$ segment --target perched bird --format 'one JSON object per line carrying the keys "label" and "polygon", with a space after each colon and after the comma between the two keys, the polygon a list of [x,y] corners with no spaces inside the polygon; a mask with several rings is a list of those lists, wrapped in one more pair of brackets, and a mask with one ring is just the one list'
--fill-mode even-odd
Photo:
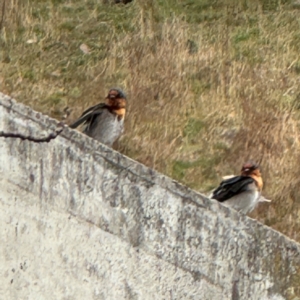
{"label": "perched bird", "polygon": [[120,137],[124,130],[124,121],[126,110],[126,95],[121,89],[117,88],[111,88],[106,98],[106,103],[100,103],[84,111],[80,118],[68,127],[74,128],[78,127],[80,124],[84,123],[85,127],[82,132],[106,145],[111,147],[116,140]]}
{"label": "perched bird", "polygon": [[233,208],[245,214],[251,212],[256,206],[260,202],[264,202],[268,200],[261,196],[262,186],[263,188],[263,182],[259,168],[257,164],[251,161],[247,161],[242,167],[240,176],[228,176],[228,178],[224,180],[220,183],[219,187],[215,189],[212,193],[211,198],[217,200],[225,205]]}
{"label": "perched bird", "polygon": [[[269,202],[269,203],[273,201],[271,200],[266,198],[261,194],[260,193],[259,202]],[[224,180],[229,179],[234,177],[237,175],[226,175],[221,178]],[[212,194],[215,189],[211,191],[209,196],[207,197],[212,198],[212,195],[214,194]]]}

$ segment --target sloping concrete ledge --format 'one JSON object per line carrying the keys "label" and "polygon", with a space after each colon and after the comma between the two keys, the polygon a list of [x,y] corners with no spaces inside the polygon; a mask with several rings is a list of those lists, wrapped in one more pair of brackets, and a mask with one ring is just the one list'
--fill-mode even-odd
{"label": "sloping concrete ledge", "polygon": [[[67,127],[60,136],[48,143],[35,143],[12,138],[0,138],[0,226],[1,246],[0,257],[0,299],[189,299],[213,300],[264,299],[300,299],[300,245],[279,233],[210,199],[144,166]],[[7,96],[0,94],[0,130],[38,137],[55,129],[58,122],[15,102]]]}

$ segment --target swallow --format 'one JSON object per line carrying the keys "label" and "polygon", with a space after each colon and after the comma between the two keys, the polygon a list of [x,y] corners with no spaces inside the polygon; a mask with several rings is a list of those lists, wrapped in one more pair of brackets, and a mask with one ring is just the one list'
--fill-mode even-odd
{"label": "swallow", "polygon": [[211,198],[217,200],[225,205],[233,208],[240,212],[246,214],[251,212],[256,206],[260,202],[270,201],[261,196],[263,186],[263,182],[260,170],[258,164],[252,161],[247,161],[242,167],[240,176],[229,176],[221,182],[219,186],[212,193]]}
{"label": "swallow", "polygon": [[112,147],[113,143],[121,136],[124,131],[124,122],[126,110],[126,103],[127,101],[125,93],[119,88],[113,88],[109,90],[105,103],[100,103],[85,110],[79,118],[78,120],[77,120],[68,127],[72,128],[76,128],[83,123],[84,125],[83,133],[93,138],[110,147]]}
{"label": "swallow", "polygon": [[[269,203],[273,201],[271,200],[266,198],[262,195],[260,195],[259,200],[259,202],[269,202]],[[224,180],[229,179],[234,177],[237,175],[226,175],[221,178]],[[212,196],[213,194],[211,193],[216,189],[212,190],[212,192],[211,191],[208,197],[211,198],[212,198]]]}

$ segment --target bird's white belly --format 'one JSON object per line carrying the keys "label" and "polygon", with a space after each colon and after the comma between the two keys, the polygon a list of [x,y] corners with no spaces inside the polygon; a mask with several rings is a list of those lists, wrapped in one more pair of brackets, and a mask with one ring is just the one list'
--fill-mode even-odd
{"label": "bird's white belly", "polygon": [[93,129],[87,130],[86,129],[86,134],[96,139],[102,143],[107,145],[111,147],[113,144],[120,136],[123,132],[124,128],[124,120],[118,120],[118,116],[108,113],[107,113],[97,120],[97,125],[92,128]]}
{"label": "bird's white belly", "polygon": [[256,191],[246,191],[227,200],[223,202],[224,205],[232,208],[245,214],[250,213],[255,208],[259,201],[260,196],[260,192]]}

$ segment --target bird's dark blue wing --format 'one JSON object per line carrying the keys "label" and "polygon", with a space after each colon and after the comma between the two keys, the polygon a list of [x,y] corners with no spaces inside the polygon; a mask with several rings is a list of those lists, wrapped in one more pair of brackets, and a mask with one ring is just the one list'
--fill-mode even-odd
{"label": "bird's dark blue wing", "polygon": [[102,110],[108,108],[106,104],[105,103],[101,103],[91,107],[84,111],[80,118],[70,125],[68,126],[71,128],[75,128],[79,126],[79,125],[83,123],[88,123],[90,127],[91,126],[97,116],[98,116],[104,111]]}
{"label": "bird's dark blue wing", "polygon": [[214,190],[212,198],[217,200],[221,202],[225,201],[236,195],[248,190],[248,185],[254,182],[254,179],[250,177],[246,176],[236,176],[223,181],[222,181],[217,189]]}

